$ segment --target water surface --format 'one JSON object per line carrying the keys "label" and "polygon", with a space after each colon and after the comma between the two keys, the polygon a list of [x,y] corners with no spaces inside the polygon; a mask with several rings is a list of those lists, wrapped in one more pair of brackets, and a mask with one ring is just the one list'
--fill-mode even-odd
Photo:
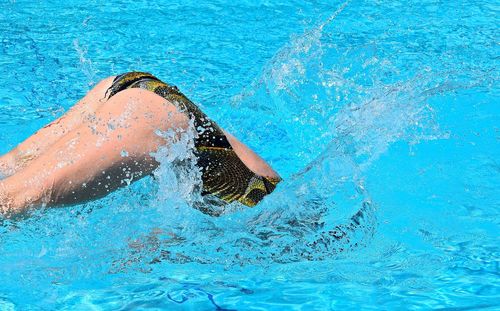
{"label": "water surface", "polygon": [[254,210],[234,208],[221,218],[211,218],[190,207],[194,182],[189,172],[176,169],[171,163],[190,154],[185,148],[163,149],[156,155],[162,164],[154,179],[146,178],[99,201],[73,207],[35,212],[30,218],[16,221],[3,220],[0,229],[0,308],[5,310],[76,309],[134,310],[139,309],[236,309],[240,310],[303,309],[408,309],[427,308],[494,309],[499,307],[499,171],[498,5],[492,1],[237,1],[155,1],[17,1],[0,3],[0,152],[6,152],[41,127],[64,113],[101,78],[131,70],[148,71],[177,86],[215,120],[266,159],[286,180]]}

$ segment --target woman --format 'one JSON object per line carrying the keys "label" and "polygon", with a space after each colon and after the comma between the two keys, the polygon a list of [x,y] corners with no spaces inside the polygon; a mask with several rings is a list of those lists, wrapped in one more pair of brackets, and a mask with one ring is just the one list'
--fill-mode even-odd
{"label": "woman", "polygon": [[202,194],[217,198],[221,202],[238,202],[252,207],[273,190],[281,178],[267,163],[247,147],[212,121],[176,88],[161,81],[149,73],[130,72],[117,76],[104,79],[63,116],[43,128],[0,159],[0,174],[8,176],[0,181],[0,213],[8,216],[22,212],[28,208],[42,205],[51,206],[79,203],[99,198],[120,187],[128,184],[125,180],[137,180],[155,170],[159,164],[150,154],[168,142],[157,134],[158,130],[164,131],[173,130],[179,135],[187,130],[191,119],[197,134],[194,139],[195,153],[202,178]]}

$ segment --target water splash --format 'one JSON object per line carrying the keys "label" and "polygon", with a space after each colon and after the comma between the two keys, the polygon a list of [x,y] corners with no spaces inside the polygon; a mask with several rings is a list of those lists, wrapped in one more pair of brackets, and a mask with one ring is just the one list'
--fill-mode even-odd
{"label": "water splash", "polygon": [[[0,243],[3,304],[30,308],[26,305],[52,305],[57,296],[58,307],[79,309],[151,307],[170,309],[169,297],[195,309],[213,308],[210,293],[220,305],[250,305],[270,309],[270,301],[282,296],[284,305],[291,308],[301,304],[324,309],[325,302],[337,308],[357,306],[397,308],[403,303],[417,307],[477,308],[492,305],[498,300],[495,282],[495,257],[498,253],[496,196],[495,153],[498,114],[494,104],[498,89],[498,64],[495,20],[496,8],[487,2],[449,2],[423,1],[418,3],[353,1],[331,22],[319,21],[318,27],[291,38],[246,91],[234,97],[233,109],[215,115],[223,125],[273,164],[286,180],[255,209],[244,209],[211,219],[189,206],[190,197],[155,200],[170,174],[177,179],[176,164],[165,162],[173,170],[159,183],[148,177],[99,201],[84,205],[46,211],[27,220],[0,224]],[[0,20],[4,33],[2,66],[5,74],[2,95],[1,142],[12,143],[40,127],[46,120],[37,121],[39,108],[55,106],[48,98],[71,105],[81,94],[82,67],[75,68],[75,55],[65,53],[75,37],[91,43],[92,67],[102,73],[129,70],[148,52],[141,66],[179,83],[193,86],[191,96],[220,102],[221,111],[229,108],[220,100],[246,84],[248,68],[257,68],[282,43],[284,34],[308,5],[316,9],[305,13],[314,21],[331,9],[331,3],[266,4],[255,9],[247,3],[198,5],[167,10],[142,3],[105,17],[112,5],[91,13],[85,5],[75,12],[73,3],[43,6],[26,3],[6,10],[8,17]],[[70,27],[91,15],[107,23],[90,23],[86,29]],[[407,160],[420,178],[413,178],[392,160]],[[177,61],[165,65],[164,46],[180,52]],[[253,289],[253,293],[217,284],[219,279]],[[56,17],[50,20],[40,13],[49,6]],[[206,83],[194,86],[202,75]],[[449,137],[447,141],[424,142]],[[165,281],[165,274],[175,281]]]}
{"label": "water splash", "polygon": [[[421,88],[421,80],[417,79],[388,83],[397,72],[389,61],[378,55],[375,46],[342,47],[323,35],[335,19],[349,4],[346,0],[333,15],[314,29],[294,38],[276,54],[250,89],[234,100],[239,108],[270,112],[268,116],[257,114],[274,122],[271,127],[254,128],[255,121],[235,108],[227,118],[241,121],[241,136],[269,142],[269,146],[289,153],[275,155],[284,158],[278,165],[290,167],[285,170],[286,180],[256,208],[251,210],[230,206],[226,214],[215,220],[192,208],[199,200],[200,177],[192,153],[192,130],[180,135],[176,131],[157,132],[169,142],[154,155],[161,165],[154,175],[157,183],[153,190],[149,188],[145,206],[154,209],[148,211],[138,206],[145,200],[136,200],[134,204],[124,204],[124,222],[129,222],[137,212],[152,216],[147,225],[123,233],[131,238],[113,265],[112,271],[120,271],[135,262],[143,270],[145,264],[159,262],[195,262],[221,264],[229,266],[248,264],[332,259],[368,243],[376,227],[376,207],[364,186],[362,168],[394,142],[408,137],[403,133],[413,131],[412,126],[430,118],[429,111],[418,96],[406,95],[417,86]],[[74,44],[89,80],[93,79],[95,72],[76,39]],[[264,154],[276,151],[263,149]],[[362,160],[364,156],[371,157],[370,161]],[[247,136],[245,130],[255,132]],[[420,128],[429,128],[426,123]]]}
{"label": "water splash", "polygon": [[[345,255],[350,250],[365,244],[373,234],[376,222],[375,207],[364,188],[358,166],[348,146],[330,134],[331,139],[326,149],[316,155],[315,159],[280,185],[277,190],[253,210],[236,209],[237,213],[227,212],[223,217],[212,219],[198,215],[189,208],[189,194],[192,189],[192,176],[179,183],[178,176],[190,176],[172,168],[173,155],[178,156],[180,152],[173,152],[168,148],[164,149],[161,156],[162,168],[157,174],[161,189],[167,190],[160,202],[173,202],[181,196],[182,216],[172,217],[173,211],[165,220],[176,225],[163,225],[163,231],[169,232],[168,236],[148,235],[138,239],[140,245],[156,245],[142,249],[152,261],[217,263],[231,266],[251,263],[282,262],[331,259],[340,254]],[[271,94],[275,111],[286,112],[289,118],[292,104],[305,109],[299,94],[301,89],[314,87],[314,93],[323,92],[337,83],[332,79],[326,83],[324,77],[329,75],[323,69],[319,70],[325,56],[321,40],[324,29],[349,3],[345,2],[327,21],[303,36],[294,38],[291,44],[278,52],[264,72],[259,84],[253,84],[254,91],[247,92],[239,99],[250,98],[262,103],[270,101],[259,97],[261,86],[266,88],[265,94]],[[314,111],[306,116],[313,118],[320,116],[326,121],[334,115],[336,104],[330,104],[316,115]],[[322,80],[315,85],[308,82],[312,71]],[[135,256],[144,257],[144,252],[134,252]],[[258,107],[268,111],[270,105]],[[187,186],[187,192],[178,188]],[[322,99],[326,104],[329,97]],[[196,224],[196,230],[189,229]],[[315,70],[305,70],[313,66]],[[183,146],[181,154],[187,150]],[[285,125],[284,131],[291,128]],[[329,125],[325,130],[332,130]],[[206,234],[200,235],[200,230]]]}
{"label": "water splash", "polygon": [[[394,143],[404,141],[411,145],[422,141],[448,138],[449,134],[442,131],[435,120],[434,111],[428,101],[443,85],[440,76],[446,81],[446,74],[433,72],[427,67],[422,68],[409,77],[379,51],[376,44],[350,45],[335,41],[335,35],[324,36],[325,31],[348,4],[346,1],[332,16],[315,28],[295,37],[272,58],[259,78],[243,94],[233,97],[233,106],[239,109],[237,113],[226,112],[226,118],[236,118],[241,129],[233,128],[235,132],[254,141],[269,159],[278,150],[286,151],[277,164],[288,179],[262,205],[262,210],[247,221],[253,237],[246,236],[245,246],[252,250],[270,248],[276,250],[275,254],[262,256],[285,262],[290,261],[329,258],[333,255],[367,243],[376,229],[376,207],[364,186],[364,172]],[[249,117],[250,113],[241,118],[242,110],[265,112],[266,118],[260,112],[258,121]],[[254,127],[255,123],[266,124],[266,127]],[[258,141],[268,141],[264,146]]]}
{"label": "water splash", "polygon": [[87,52],[86,48],[81,46],[79,40],[74,38],[73,42],[73,46],[78,55],[80,64],[81,70],[87,79],[87,86],[91,86],[95,84],[96,82],[96,74],[97,72],[93,65],[92,61],[86,57]]}
{"label": "water splash", "polygon": [[194,141],[194,137],[196,137],[196,132],[194,128],[194,122],[192,118],[187,130],[179,129],[169,129],[164,132],[158,130],[157,134],[165,140],[165,144],[154,154],[154,158],[160,163],[159,169],[155,170],[154,175],[160,185],[159,192],[156,198],[159,202],[167,202],[171,205],[175,205],[178,200],[184,203],[191,203],[195,200],[199,199],[201,186],[201,173],[196,164],[196,157],[193,152],[195,150]]}

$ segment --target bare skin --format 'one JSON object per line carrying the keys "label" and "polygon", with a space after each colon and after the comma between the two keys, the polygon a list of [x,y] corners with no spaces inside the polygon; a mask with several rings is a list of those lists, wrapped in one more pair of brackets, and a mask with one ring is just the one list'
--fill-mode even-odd
{"label": "bare skin", "polygon": [[83,122],[83,120],[90,118],[105,101],[105,93],[107,89],[111,84],[114,77],[109,77],[100,82],[79,101],[65,114],[41,129],[34,134],[8,153],[0,157],[0,174],[11,175],[18,171],[29,164],[31,160],[35,158],[67,133]]}
{"label": "bare skin", "polygon": [[[150,155],[167,142],[155,133],[157,129],[164,131],[174,128],[179,134],[187,129],[189,121],[186,115],[179,112],[173,104],[150,91],[139,89],[127,89],[106,100],[106,91],[111,84],[114,76],[103,80],[63,116],[37,132],[8,153],[0,158],[0,173],[11,175],[0,181],[0,213],[8,215],[20,213],[30,207],[39,205],[54,206],[62,204],[74,204],[100,198],[115,190],[152,172],[160,164]],[[279,175],[260,157],[230,134],[226,133],[228,139],[236,153],[249,169],[262,176],[275,178]],[[125,150],[127,155],[123,156]]]}

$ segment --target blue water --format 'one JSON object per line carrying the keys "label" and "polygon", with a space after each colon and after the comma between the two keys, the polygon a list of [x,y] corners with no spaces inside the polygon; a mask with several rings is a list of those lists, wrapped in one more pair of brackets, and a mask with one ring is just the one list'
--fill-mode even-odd
{"label": "blue water", "polygon": [[42,126],[61,115],[102,78],[130,70],[148,71],[177,85],[211,117],[263,156],[286,180],[255,209],[232,209],[220,218],[211,218],[190,207],[193,182],[171,165],[173,158],[183,156],[182,148],[157,154],[162,164],[154,180],[148,177],[99,201],[73,207],[36,211],[26,219],[0,220],[0,310],[74,310],[235,309],[239,310],[326,309],[500,309],[499,256],[500,195],[499,22],[500,7],[496,1],[237,1],[113,1],[41,1],[13,0],[0,3],[0,153],[5,153]]}

